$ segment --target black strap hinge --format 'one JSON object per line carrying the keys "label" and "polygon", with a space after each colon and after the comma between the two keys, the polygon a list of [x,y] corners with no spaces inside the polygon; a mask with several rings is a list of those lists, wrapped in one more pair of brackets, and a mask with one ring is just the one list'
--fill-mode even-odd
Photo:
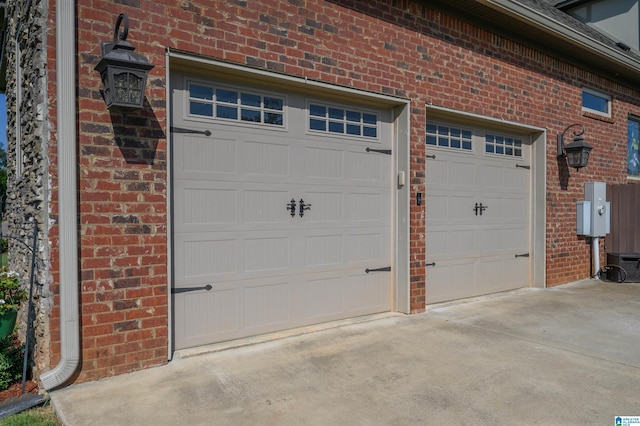
{"label": "black strap hinge", "polygon": [[203,290],[210,291],[212,288],[212,286],[208,284],[208,285],[200,287],[192,287],[172,288],[172,291],[171,289],[172,294],[176,294],[189,292]]}
{"label": "black strap hinge", "polygon": [[210,136],[212,134],[210,130],[199,130],[182,128],[178,127],[172,127],[174,126],[170,127],[170,131],[174,133],[181,133],[198,134],[202,134],[206,136]]}
{"label": "black strap hinge", "polygon": [[366,150],[366,152],[372,152],[384,154],[390,155],[392,154],[392,150],[374,149],[367,147]]}
{"label": "black strap hinge", "polygon": [[515,258],[523,257],[527,257],[528,258],[530,256],[529,253],[524,253],[526,254],[517,254],[516,253]]}
{"label": "black strap hinge", "polygon": [[525,169],[530,170],[530,166],[528,165],[524,165],[516,164],[516,168],[521,168]]}
{"label": "black strap hinge", "polygon": [[373,269],[368,269],[370,268],[365,269],[365,273],[376,272],[391,271],[391,266],[387,266],[389,267],[384,267]]}

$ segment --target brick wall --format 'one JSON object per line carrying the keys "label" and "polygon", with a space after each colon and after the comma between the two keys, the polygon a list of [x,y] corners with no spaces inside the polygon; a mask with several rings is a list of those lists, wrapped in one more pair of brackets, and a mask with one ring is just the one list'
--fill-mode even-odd
{"label": "brick wall", "polygon": [[[425,138],[423,132],[427,103],[548,129],[547,170],[547,284],[554,285],[588,277],[589,245],[575,235],[575,201],[583,198],[583,183],[589,181],[626,182],[626,116],[630,112],[640,115],[637,92],[518,43],[463,22],[412,1],[245,0],[161,2],[146,0],[98,1],[78,3],[79,171],[80,224],[81,228],[82,369],[78,380],[89,380],[167,362],[167,289],[166,170],[165,48],[169,48],[259,68],[411,99],[411,183],[410,241],[411,311],[424,311],[425,283],[425,210],[415,206],[415,193],[425,192]],[[129,41],[155,65],[147,91],[148,104],[144,110],[132,114],[108,113],[99,93],[100,80],[93,68],[100,57],[99,42],[111,39],[116,16],[127,12],[130,22]],[[595,146],[588,169],[568,172],[556,159],[555,134],[574,122],[585,124],[587,140]],[[604,121],[582,114],[580,93],[583,84],[613,95],[613,119]],[[54,30],[47,40],[50,59],[55,54]],[[58,358],[57,336],[52,334],[52,363]],[[55,99],[49,96],[50,116],[55,116]],[[49,25],[53,22],[55,2],[50,0]],[[55,171],[51,172],[55,215]],[[50,143],[50,154],[55,154],[55,142]],[[55,225],[50,234],[55,248]],[[58,322],[55,309],[51,324]]]}

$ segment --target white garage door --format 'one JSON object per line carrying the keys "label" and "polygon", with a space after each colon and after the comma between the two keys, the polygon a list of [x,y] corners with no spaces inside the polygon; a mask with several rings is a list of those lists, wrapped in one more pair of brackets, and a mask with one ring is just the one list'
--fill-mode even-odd
{"label": "white garage door", "polygon": [[529,136],[445,123],[427,122],[426,199],[426,228],[427,262],[426,295],[427,303],[435,303],[529,286],[530,242],[530,157],[531,145]]}
{"label": "white garage door", "polygon": [[174,342],[177,349],[195,346],[343,318],[391,310],[391,274],[387,271],[364,271],[389,267],[391,263],[391,227],[392,211],[391,174],[392,156],[378,151],[391,149],[390,112],[305,96],[297,93],[265,91],[257,87],[237,86],[176,75],[173,80],[172,130],[174,274]]}

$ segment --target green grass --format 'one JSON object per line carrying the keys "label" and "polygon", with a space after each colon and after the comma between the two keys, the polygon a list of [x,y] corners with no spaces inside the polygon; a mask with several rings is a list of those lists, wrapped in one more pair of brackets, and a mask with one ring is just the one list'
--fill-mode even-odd
{"label": "green grass", "polygon": [[5,252],[0,254],[0,267],[7,266],[8,266],[8,252]]}
{"label": "green grass", "polygon": [[51,405],[47,403],[45,406],[34,408],[0,420],[0,426],[63,426],[58,420]]}

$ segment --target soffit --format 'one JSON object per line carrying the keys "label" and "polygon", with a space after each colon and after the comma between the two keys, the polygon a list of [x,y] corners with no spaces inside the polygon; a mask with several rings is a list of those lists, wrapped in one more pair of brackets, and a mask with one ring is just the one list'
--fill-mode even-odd
{"label": "soffit", "polygon": [[630,52],[624,52],[610,39],[590,27],[558,9],[554,5],[558,1],[548,0],[431,0],[427,4],[492,31],[577,65],[614,79],[635,85],[640,84],[640,57]]}

